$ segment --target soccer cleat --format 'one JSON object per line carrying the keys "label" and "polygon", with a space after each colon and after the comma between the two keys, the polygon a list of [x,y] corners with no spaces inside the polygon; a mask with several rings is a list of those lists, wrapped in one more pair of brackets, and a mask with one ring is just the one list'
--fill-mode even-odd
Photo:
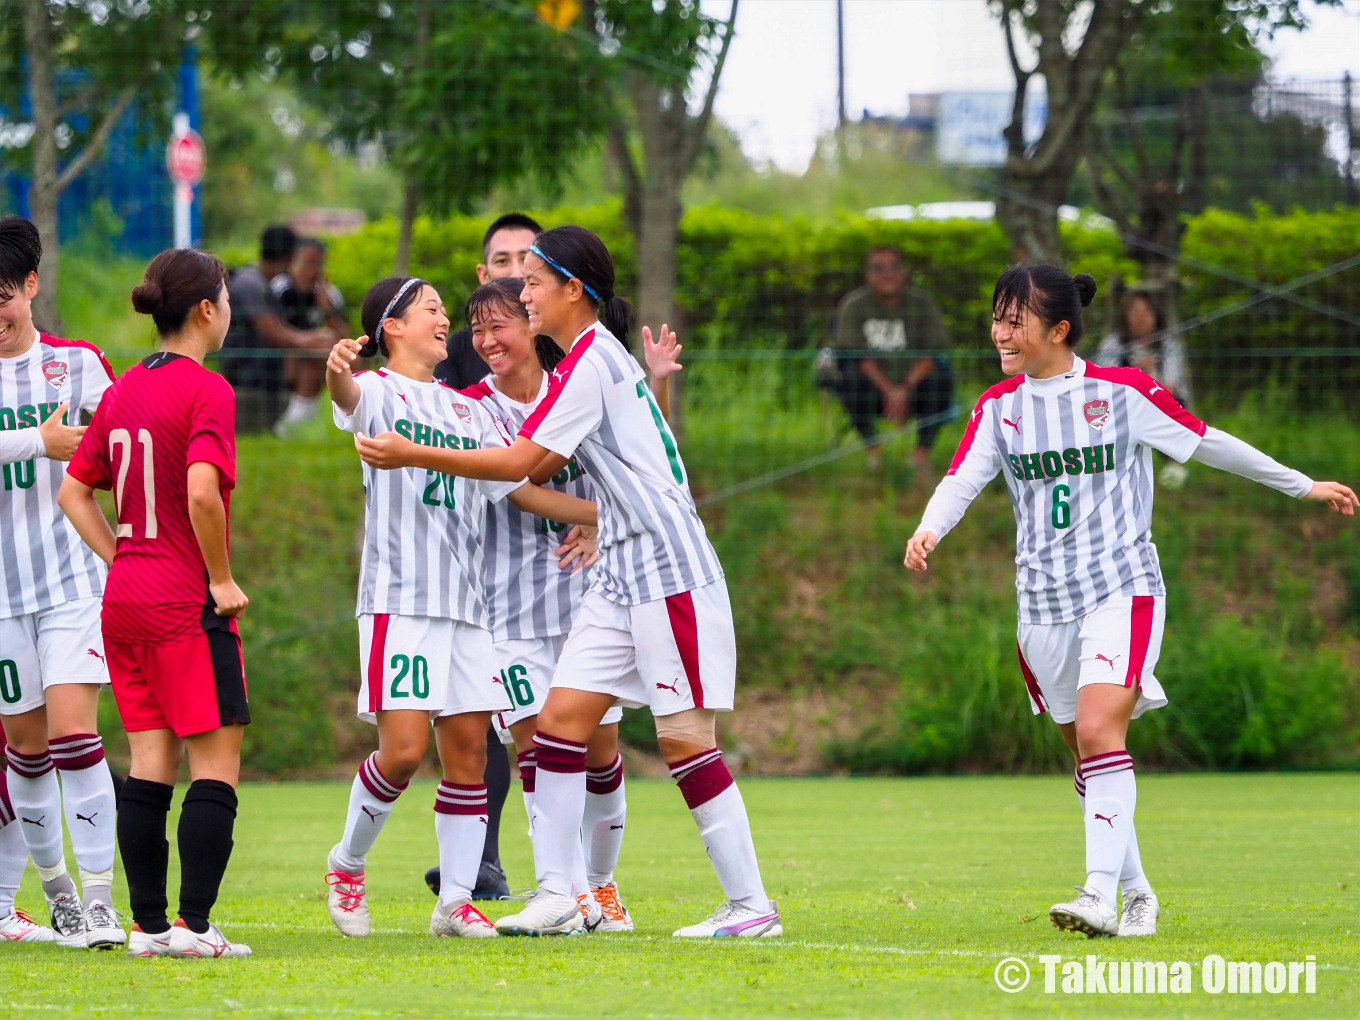
{"label": "soccer cleat", "polygon": [[1083,933],[1092,938],[1104,935],[1115,936],[1120,928],[1116,911],[1096,894],[1078,886],[1079,895],[1075,901],[1054,905],[1049,911],[1051,923],[1059,929]]}
{"label": "soccer cleat", "polygon": [[431,916],[430,931],[431,935],[477,938],[496,938],[499,934],[495,926],[477,909],[468,900],[446,904],[438,901]]}
{"label": "soccer cleat", "polygon": [[601,906],[590,893],[583,893],[576,896],[583,919],[586,933],[593,933],[599,926],[604,918]]}
{"label": "soccer cleat", "polygon": [[427,886],[434,895],[438,896],[441,888],[441,875],[439,866],[435,865],[427,870],[424,875],[424,880]]}
{"label": "soccer cleat", "polygon": [[1137,891],[1124,896],[1123,907],[1117,934],[1121,936],[1143,936],[1156,934],[1160,910],[1157,896],[1150,891]]}
{"label": "soccer cleat", "polygon": [[164,932],[159,934],[149,934],[142,931],[138,925],[134,923],[130,931],[127,946],[127,952],[129,956],[142,958],[171,955],[171,940],[173,929],[168,929]]}
{"label": "soccer cleat", "polygon": [[193,932],[182,919],[176,919],[170,931],[169,951],[167,955],[178,958],[242,958],[252,956],[252,951],[248,945],[230,943],[216,926],[210,923],[207,932],[200,934]]}
{"label": "soccer cleat", "polygon": [[327,864],[329,869],[325,879],[328,887],[327,902],[330,919],[338,930],[347,937],[367,937],[371,930],[370,910],[367,903],[364,872],[350,873],[342,870],[335,864],[335,851],[338,847],[329,852]]}
{"label": "soccer cleat", "polygon": [[481,861],[476,882],[472,892],[472,900],[505,900],[510,898],[510,892],[506,875],[499,861]]}
{"label": "soccer cleat", "polygon": [[94,901],[85,908],[87,935],[87,946],[92,949],[107,950],[126,945],[127,937],[118,920],[117,913],[111,906],[99,901]]}
{"label": "soccer cleat", "polygon": [[674,932],[674,937],[779,937],[784,933],[775,902],[770,900],[770,909],[766,912],[759,912],[744,906],[730,902],[725,903],[710,917],[700,923],[679,929]]}
{"label": "soccer cleat", "polygon": [[55,942],[55,934],[52,929],[41,925],[34,921],[23,911],[17,908],[6,917],[0,919],[0,941],[15,942]]}
{"label": "soccer cleat", "polygon": [[68,948],[87,948],[87,927],[83,909],[78,896],[73,892],[60,894],[48,900],[49,911],[56,944]]}
{"label": "soccer cleat", "polygon": [[597,930],[602,933],[623,932],[630,932],[634,930],[634,924],[626,908],[621,903],[617,885],[612,882],[592,890],[594,900],[599,904],[603,914],[603,918]]}
{"label": "soccer cleat", "polygon": [[524,909],[517,913],[500,919],[494,925],[501,935],[543,936],[580,934],[584,932],[584,920],[579,902],[573,897],[554,894],[540,889],[526,902]]}

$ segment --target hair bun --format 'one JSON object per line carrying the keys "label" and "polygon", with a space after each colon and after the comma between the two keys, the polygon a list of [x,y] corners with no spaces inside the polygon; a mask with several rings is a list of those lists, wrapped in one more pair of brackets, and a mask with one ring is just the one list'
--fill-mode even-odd
{"label": "hair bun", "polygon": [[162,289],[157,283],[150,281],[145,281],[133,289],[131,293],[131,303],[136,311],[143,314],[153,315],[162,309],[164,302],[164,295]]}
{"label": "hair bun", "polygon": [[1081,306],[1086,307],[1090,305],[1097,291],[1097,282],[1090,274],[1080,273],[1073,276],[1073,281],[1076,287]]}

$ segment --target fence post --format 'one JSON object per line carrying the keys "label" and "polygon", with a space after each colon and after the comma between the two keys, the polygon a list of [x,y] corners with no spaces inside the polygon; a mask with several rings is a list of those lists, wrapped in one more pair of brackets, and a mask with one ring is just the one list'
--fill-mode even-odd
{"label": "fence post", "polygon": [[1357,188],[1355,176],[1355,120],[1353,106],[1351,73],[1348,69],[1343,76],[1343,105],[1346,128],[1346,195],[1348,204],[1357,204]]}

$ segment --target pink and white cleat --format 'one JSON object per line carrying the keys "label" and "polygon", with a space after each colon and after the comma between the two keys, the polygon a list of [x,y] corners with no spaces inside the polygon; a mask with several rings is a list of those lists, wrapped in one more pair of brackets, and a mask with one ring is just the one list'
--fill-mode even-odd
{"label": "pink and white cleat", "polygon": [[728,902],[723,904],[713,915],[697,924],[681,928],[674,932],[674,937],[779,937],[784,933],[775,902],[770,901],[768,911],[760,912],[739,904]]}
{"label": "pink and white cleat", "polygon": [[129,956],[143,958],[166,956],[171,956],[171,940],[173,928],[159,934],[149,934],[143,931],[135,922],[130,929],[127,946],[127,952]]}
{"label": "pink and white cleat", "polygon": [[178,958],[242,958],[252,956],[252,951],[248,945],[230,943],[216,926],[210,923],[207,932],[200,934],[193,932],[182,919],[177,918],[171,928],[170,950],[168,955]]}
{"label": "pink and white cleat", "polygon": [[499,933],[491,921],[468,901],[445,903],[441,901],[436,903],[431,917],[430,928],[431,935],[476,938],[496,938]]}
{"label": "pink and white cleat", "polygon": [[34,921],[23,911],[16,908],[9,916],[0,919],[0,941],[37,943],[55,941],[55,934],[52,929],[41,925]]}

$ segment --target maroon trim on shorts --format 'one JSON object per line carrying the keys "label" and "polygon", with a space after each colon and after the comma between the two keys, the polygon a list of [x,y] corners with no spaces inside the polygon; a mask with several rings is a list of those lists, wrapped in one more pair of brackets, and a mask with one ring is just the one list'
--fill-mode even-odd
{"label": "maroon trim on shorts", "polygon": [[1043,699],[1042,692],[1034,673],[1026,661],[1018,641],[1016,646],[1017,656],[1024,681],[1033,704],[1038,709],[1040,714],[1048,711],[1048,707]]}
{"label": "maroon trim on shorts", "polygon": [[369,711],[375,713],[381,710],[384,673],[385,644],[390,620],[389,614],[374,614],[367,674],[369,693]]}
{"label": "maroon trim on shorts", "polygon": [[691,591],[667,597],[665,601],[674,639],[689,686],[694,707],[704,708],[704,698],[701,680],[697,624],[697,616]]}
{"label": "maroon trim on shorts", "polygon": [[1149,650],[1155,611],[1155,597],[1147,595],[1132,596],[1132,605],[1130,615],[1130,661],[1124,684],[1127,687],[1137,686],[1140,691],[1143,671]]}

